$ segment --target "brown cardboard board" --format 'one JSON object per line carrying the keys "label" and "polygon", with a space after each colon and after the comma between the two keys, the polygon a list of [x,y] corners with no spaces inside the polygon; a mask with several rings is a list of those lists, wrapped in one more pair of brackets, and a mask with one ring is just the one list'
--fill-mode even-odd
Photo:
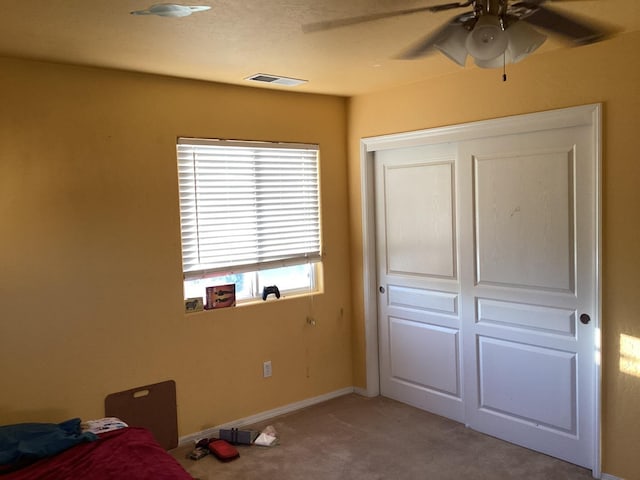
{"label": "brown cardboard board", "polygon": [[144,427],[150,430],[158,442],[167,450],[174,449],[178,445],[176,391],[175,381],[171,380],[163,382],[144,386],[111,394],[105,398],[105,417],[118,417],[130,426]]}

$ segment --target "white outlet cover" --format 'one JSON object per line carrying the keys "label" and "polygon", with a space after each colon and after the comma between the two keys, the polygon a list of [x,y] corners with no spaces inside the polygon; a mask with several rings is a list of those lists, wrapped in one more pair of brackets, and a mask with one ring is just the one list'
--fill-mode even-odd
{"label": "white outlet cover", "polygon": [[272,375],[272,366],[271,361],[265,361],[263,364],[263,377],[266,378],[271,377]]}

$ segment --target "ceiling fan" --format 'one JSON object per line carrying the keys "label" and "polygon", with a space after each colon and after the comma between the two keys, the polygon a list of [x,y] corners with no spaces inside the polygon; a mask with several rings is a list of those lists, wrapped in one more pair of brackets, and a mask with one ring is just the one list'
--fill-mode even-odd
{"label": "ceiling fan", "polygon": [[308,32],[320,31],[398,16],[428,11],[433,12],[470,7],[470,10],[453,17],[441,27],[430,33],[400,55],[400,59],[416,59],[437,50],[464,68],[468,54],[473,57],[475,64],[482,68],[495,68],[520,61],[530,54],[543,44],[547,37],[533,27],[538,27],[563,37],[576,46],[588,44],[603,40],[611,33],[600,26],[580,20],[543,6],[552,0],[533,0],[512,2],[508,0],[469,0],[359,16],[313,23],[303,26],[303,31]]}

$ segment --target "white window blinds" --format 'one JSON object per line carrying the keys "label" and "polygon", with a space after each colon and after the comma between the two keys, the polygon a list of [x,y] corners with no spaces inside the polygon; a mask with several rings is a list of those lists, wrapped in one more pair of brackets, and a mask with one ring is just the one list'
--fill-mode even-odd
{"label": "white window blinds", "polygon": [[318,261],[320,257],[320,236],[318,164],[318,146],[312,145],[228,141],[179,138],[177,148],[184,278],[195,278],[214,273],[251,271]]}

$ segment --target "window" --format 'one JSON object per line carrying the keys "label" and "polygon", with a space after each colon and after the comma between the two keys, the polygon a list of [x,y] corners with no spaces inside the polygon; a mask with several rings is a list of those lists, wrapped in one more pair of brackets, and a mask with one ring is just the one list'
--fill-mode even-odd
{"label": "window", "polygon": [[282,295],[314,291],[318,289],[318,277],[321,247],[318,168],[318,146],[310,145],[179,138],[177,147],[182,243],[182,251],[185,297],[205,297],[205,287],[235,283],[237,300],[261,298],[264,286],[277,285]]}

